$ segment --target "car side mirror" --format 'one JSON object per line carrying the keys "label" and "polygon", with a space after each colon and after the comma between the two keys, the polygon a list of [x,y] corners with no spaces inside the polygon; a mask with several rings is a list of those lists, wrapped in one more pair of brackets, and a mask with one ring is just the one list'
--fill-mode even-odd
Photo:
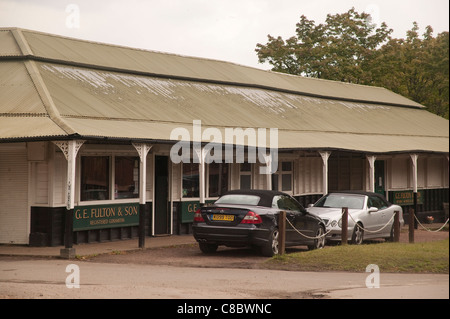
{"label": "car side mirror", "polygon": [[378,208],[376,207],[370,207],[368,211],[369,213],[378,212]]}
{"label": "car side mirror", "polygon": [[314,206],[314,204],[311,204],[311,203],[306,206],[309,208]]}

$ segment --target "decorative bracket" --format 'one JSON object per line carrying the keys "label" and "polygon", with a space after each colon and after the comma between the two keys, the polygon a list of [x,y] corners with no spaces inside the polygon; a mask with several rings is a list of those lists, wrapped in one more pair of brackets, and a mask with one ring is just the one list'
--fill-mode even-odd
{"label": "decorative bracket", "polygon": [[70,140],[68,141],[53,141],[54,144],[59,147],[62,152],[67,160],[69,160],[69,152],[70,146],[69,148],[70,143],[75,143],[74,150],[74,154],[71,154],[75,157],[76,157],[79,150],[83,144],[84,144],[85,140]]}
{"label": "decorative bracket", "polygon": [[67,161],[67,189],[66,187],[67,195],[67,210],[73,210],[75,203],[75,180],[76,176],[75,172],[76,158],[78,151],[85,141],[83,140],[69,140],[67,141],[53,141],[54,144],[60,148],[64,155]]}
{"label": "decorative bracket", "polygon": [[329,157],[331,154],[331,152],[325,151],[326,152],[320,151],[319,152],[319,153],[322,159],[324,165],[326,165],[327,161],[328,161]]}
{"label": "decorative bracket", "polygon": [[149,151],[150,151],[153,146],[145,143],[132,143],[139,155],[141,161],[142,163],[145,159]]}
{"label": "decorative bracket", "polygon": [[370,168],[373,169],[374,169],[374,165],[376,160],[376,156],[370,155],[371,156],[367,155],[366,156],[366,157],[369,163]]}

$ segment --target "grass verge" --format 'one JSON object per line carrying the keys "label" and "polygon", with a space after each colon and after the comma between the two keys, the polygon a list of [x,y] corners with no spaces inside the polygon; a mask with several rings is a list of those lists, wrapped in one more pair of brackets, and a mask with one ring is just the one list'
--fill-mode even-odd
{"label": "grass verge", "polygon": [[280,256],[275,256],[267,261],[264,265],[265,268],[301,271],[352,271],[357,272],[364,271],[369,264],[375,264],[379,266],[381,272],[429,273],[449,274],[449,239],[438,241],[411,244],[405,243],[386,243],[368,244],[357,246],[353,245],[325,247],[325,249],[310,251],[287,254]]}

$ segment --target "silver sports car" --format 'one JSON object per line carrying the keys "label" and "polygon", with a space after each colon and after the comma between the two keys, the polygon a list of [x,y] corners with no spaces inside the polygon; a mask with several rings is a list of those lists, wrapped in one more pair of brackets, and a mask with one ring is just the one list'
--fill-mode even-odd
{"label": "silver sports car", "polygon": [[354,244],[361,244],[364,239],[381,238],[388,240],[393,240],[393,234],[394,220],[393,216],[395,211],[399,211],[400,215],[400,227],[404,225],[404,221],[401,207],[390,203],[380,194],[369,192],[358,192],[351,191],[347,192],[336,192],[327,194],[320,199],[313,205],[307,208],[307,211],[320,217],[326,222],[327,241],[341,241],[342,211],[342,207],[348,207],[348,240]]}

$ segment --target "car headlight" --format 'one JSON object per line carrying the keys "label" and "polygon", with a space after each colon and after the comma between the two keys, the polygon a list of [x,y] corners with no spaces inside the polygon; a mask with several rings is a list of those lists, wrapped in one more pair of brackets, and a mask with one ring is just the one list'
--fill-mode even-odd
{"label": "car headlight", "polygon": [[339,219],[338,224],[339,227],[342,228],[342,219],[343,218]]}
{"label": "car headlight", "polygon": [[338,224],[339,223],[335,220],[333,220],[330,224],[331,227],[336,227]]}

